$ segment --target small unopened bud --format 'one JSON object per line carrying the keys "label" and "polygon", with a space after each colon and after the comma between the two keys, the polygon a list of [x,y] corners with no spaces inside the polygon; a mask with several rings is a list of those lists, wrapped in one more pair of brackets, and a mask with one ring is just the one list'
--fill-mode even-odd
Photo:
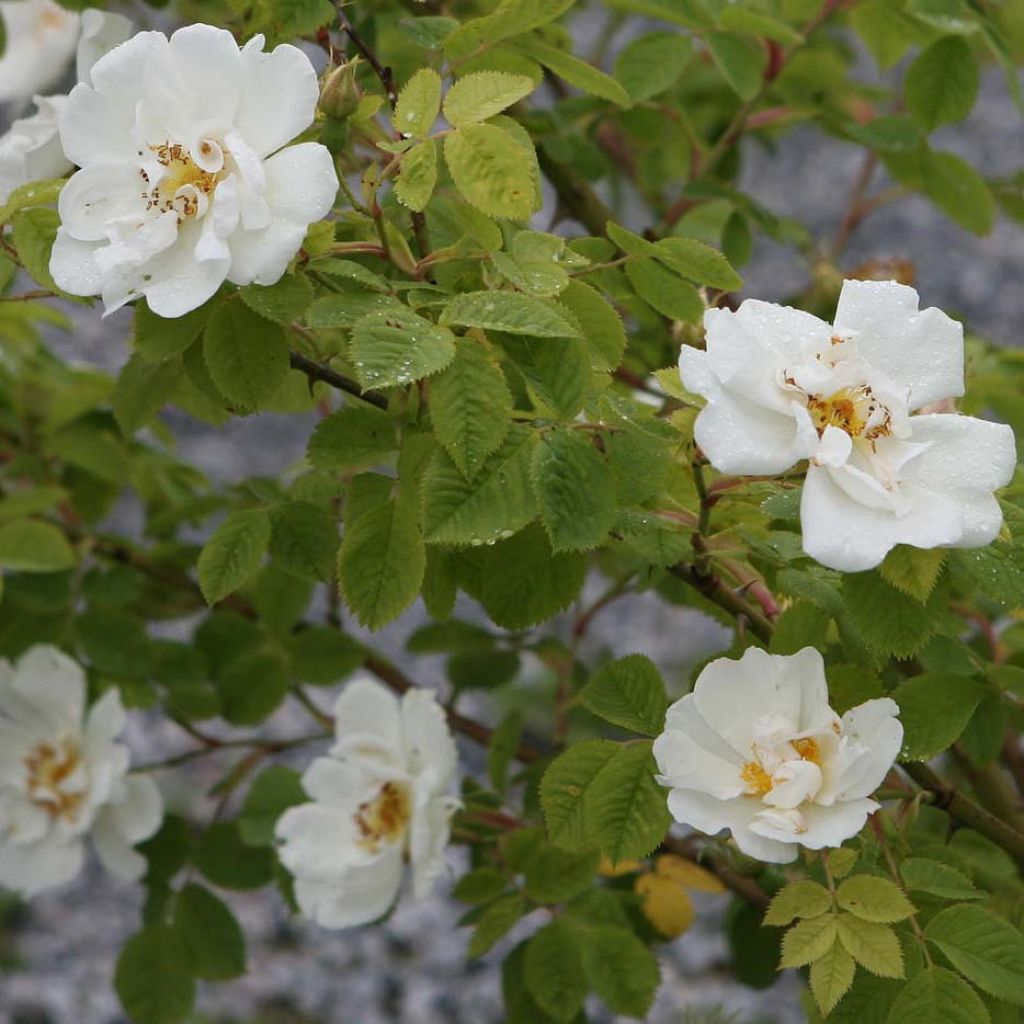
{"label": "small unopened bud", "polygon": [[322,80],[319,107],[328,117],[339,119],[347,118],[356,110],[361,96],[355,81],[355,70],[359,60],[355,59],[327,72]]}

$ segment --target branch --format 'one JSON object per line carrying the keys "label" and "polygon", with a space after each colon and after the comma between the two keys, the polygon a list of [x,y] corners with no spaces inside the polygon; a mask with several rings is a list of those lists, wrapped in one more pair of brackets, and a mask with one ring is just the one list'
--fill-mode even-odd
{"label": "branch", "polygon": [[391,108],[394,109],[397,103],[397,91],[395,86],[391,67],[383,65],[376,55],[352,25],[345,12],[344,3],[336,3],[340,26],[347,35],[359,53],[369,64],[384,88]]}
{"label": "branch", "polygon": [[697,572],[695,566],[683,563],[668,567],[668,571],[694,588],[703,596],[725,610],[734,617],[746,619],[755,635],[764,642],[769,642],[774,627],[770,620],[759,610],[741,595],[724,584],[720,578],[714,574],[704,575]]}
{"label": "branch", "polygon": [[594,235],[604,236],[608,221],[615,219],[613,214],[589,184],[571,167],[554,159],[540,144],[537,148],[538,161],[541,169],[556,192],[561,204],[575,220],[582,224]]}
{"label": "branch", "polygon": [[358,383],[328,367],[307,358],[291,349],[289,355],[291,367],[306,374],[311,383],[317,381],[323,382],[339,390],[352,395],[383,410],[388,409],[388,399],[382,393],[371,391],[363,391]]}

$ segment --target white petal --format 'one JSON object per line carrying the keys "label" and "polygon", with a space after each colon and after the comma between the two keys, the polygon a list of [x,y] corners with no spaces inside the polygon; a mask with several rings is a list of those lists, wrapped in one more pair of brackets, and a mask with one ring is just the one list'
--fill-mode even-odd
{"label": "white petal", "polygon": [[83,242],[73,237],[65,228],[61,227],[58,231],[52,248],[49,270],[59,288],[74,295],[83,296],[90,296],[99,294],[102,288],[103,276],[96,262],[95,255],[101,246],[97,243]]}
{"label": "white petal", "polygon": [[445,714],[432,692],[422,689],[413,689],[404,694],[401,703],[402,731],[407,771],[412,775],[429,774],[433,791],[440,792],[447,789],[454,774],[457,762],[457,751]]}
{"label": "white petal", "polygon": [[445,851],[450,835],[450,820],[458,802],[449,797],[438,797],[431,800],[414,815],[410,835],[410,857],[413,874],[413,898],[422,899],[428,895],[436,880],[445,868]]}
{"label": "white petal", "polygon": [[1016,467],[1016,446],[1012,429],[1007,425],[959,415],[937,414],[913,417],[913,440],[930,443],[930,447],[908,467],[908,476],[925,490],[934,494],[951,497],[956,503],[961,515],[960,534],[952,543],[959,547],[984,546],[996,538],[1002,525],[1002,513],[991,492],[1009,484]]}
{"label": "white petal", "polygon": [[95,164],[74,174],[63,188],[58,201],[58,209],[63,227],[76,238],[83,241],[100,241],[110,238],[110,223],[116,220],[141,218],[145,212],[144,190],[148,187],[141,177],[137,168],[125,163],[113,164]]}
{"label": "white petal", "polygon": [[750,647],[739,660],[720,658],[707,665],[699,676],[694,689],[695,706],[701,716],[742,758],[748,759],[752,751],[754,726],[758,719],[771,714],[782,715],[799,729],[806,704],[809,718],[816,718],[823,701],[827,707],[827,692],[821,655],[809,647],[792,656],[772,655],[758,648]]}
{"label": "white petal", "polygon": [[0,885],[13,890],[25,897],[31,897],[42,891],[65,884],[78,875],[83,865],[84,849],[80,839],[64,843],[49,841],[23,845],[9,844],[0,844]]}
{"label": "white petal", "polygon": [[727,310],[710,310],[704,315],[708,338],[708,346],[715,360],[728,360],[740,370],[740,362],[755,348],[772,353],[775,363],[782,366],[812,359],[815,352],[828,350],[833,332],[829,325],[808,312],[755,299],[747,299],[734,313]]}
{"label": "white petal", "polygon": [[147,864],[145,858],[134,848],[114,821],[112,814],[108,810],[98,818],[91,832],[91,836],[96,853],[104,867],[113,874],[128,881],[136,881],[145,874]]}
{"label": "white petal", "polygon": [[71,161],[81,167],[96,163],[127,161],[137,158],[140,146],[135,134],[139,88],[145,69],[167,45],[167,38],[159,32],[144,32],[136,35],[101,58],[93,67],[90,74],[92,86],[80,82],[69,94],[68,103],[60,116],[60,131],[65,153]]}
{"label": "white petal", "polygon": [[858,799],[845,802],[838,802],[831,806],[823,806],[815,804],[805,804],[800,810],[808,830],[799,836],[799,844],[810,849],[832,848],[841,846],[843,842],[857,834],[864,826],[869,815],[878,809],[879,805],[874,801],[869,799]]}
{"label": "white petal", "polygon": [[899,709],[895,702],[887,697],[867,701],[845,713],[842,720],[844,736],[864,750],[853,766],[836,783],[837,799],[845,801],[868,797],[882,782],[895,762],[902,745],[904,730],[898,718]]}
{"label": "white petal", "polygon": [[274,832],[283,843],[279,850],[281,862],[296,876],[325,882],[336,881],[349,865],[366,861],[366,855],[356,847],[357,837],[355,823],[351,815],[320,804],[308,803],[287,809],[277,822]]}
{"label": "white petal", "polygon": [[744,759],[709,727],[696,709],[693,694],[688,694],[669,708],[666,717],[665,731],[654,740],[653,751],[659,770],[662,784],[677,788],[695,789],[725,800],[740,795],[747,789],[740,775]]}
{"label": "white petal", "polygon": [[368,677],[360,677],[349,683],[336,701],[334,709],[336,743],[331,752],[349,754],[358,746],[368,744],[391,759],[394,764],[403,764],[403,755],[400,706],[397,697],[381,684]]}
{"label": "white petal", "polygon": [[258,36],[248,41],[242,52],[245,81],[241,103],[235,119],[235,127],[260,157],[265,157],[279,149],[306,129],[313,122],[319,91],[316,73],[308,57],[295,46],[284,44],[267,53],[263,52],[263,38]]}
{"label": "white petal", "polygon": [[136,844],[149,838],[157,832],[161,824],[163,812],[163,800],[159,789],[153,779],[147,775],[138,774],[128,776],[124,781],[124,793],[120,802],[110,805],[108,811],[112,821],[120,832],[130,844]]}
{"label": "white petal", "polygon": [[38,716],[58,729],[62,727],[76,736],[81,730],[86,688],[85,674],[80,666],[54,645],[35,645],[20,656],[9,684],[13,693],[33,709]]}
{"label": "white petal", "polygon": [[142,281],[136,286],[145,295],[151,311],[161,317],[174,318],[182,316],[203,304],[214,295],[226,279],[229,266],[229,259],[198,261],[195,256],[195,246],[199,243],[194,224],[188,224],[181,230],[176,243],[147,262],[142,268],[152,279],[148,282]]}
{"label": "white petal", "polygon": [[808,469],[801,500],[801,526],[804,551],[823,565],[845,572],[856,572],[871,569],[881,563],[888,551],[898,543],[909,543],[923,548],[952,543],[961,533],[960,516],[954,502],[939,494],[920,501],[923,492],[900,488],[912,503],[908,513],[899,518],[891,511],[869,507],[853,499],[834,482],[829,468],[812,466]]}
{"label": "white petal", "polygon": [[221,136],[231,129],[240,103],[243,85],[243,67],[239,48],[230,32],[204,24],[193,24],[177,30],[146,68],[143,83],[143,93],[148,104],[159,113],[170,137],[195,151],[202,137],[209,135],[213,137]]}
{"label": "white petal", "polygon": [[124,729],[126,716],[119,690],[116,686],[111,686],[90,708],[86,723],[86,742],[97,749],[112,742]]}
{"label": "white petal", "polygon": [[817,764],[807,760],[789,761],[779,768],[773,777],[774,784],[771,790],[763,796],[763,802],[770,806],[785,809],[794,809],[815,795],[822,786],[822,772]]}
{"label": "white petal", "polygon": [[384,915],[395,902],[400,888],[402,875],[402,856],[399,847],[390,847],[383,850],[381,856],[368,865],[349,868],[337,880],[328,885],[297,877],[295,884],[295,895],[303,914],[326,928],[346,928],[368,923]]}
{"label": "white petal", "polygon": [[307,226],[289,221],[279,220],[262,229],[236,231],[229,240],[231,261],[228,279],[233,283],[241,286],[254,283],[267,286],[276,283],[286,271],[289,264],[298,251],[306,234]]}
{"label": "white petal", "polygon": [[741,797],[723,802],[707,795],[685,790],[674,790],[669,794],[668,807],[675,820],[688,825],[708,835],[713,835],[724,829],[728,829],[742,852],[763,862],[776,863],[789,863],[797,856],[798,846],[791,842],[762,836],[751,830],[751,824],[764,807],[759,801],[749,797]]}
{"label": "white petal", "polygon": [[380,786],[380,778],[368,773],[357,763],[339,760],[332,757],[320,757],[313,761],[302,777],[302,786],[311,799],[330,808],[352,815],[362,803],[374,797]]}
{"label": "white petal", "polygon": [[74,51],[79,27],[79,16],[50,0],[10,0],[0,4],[0,11],[6,28],[7,44],[0,62],[0,102],[25,100],[59,81]]}
{"label": "white petal", "polygon": [[0,141],[0,202],[6,202],[13,190],[33,181],[61,177],[73,168],[65,156],[60,142],[57,113],[65,97],[36,97],[38,112],[32,116],[15,121]]}
{"label": "white petal", "polygon": [[916,409],[935,400],[963,395],[964,350],[962,326],[935,307],[918,312],[919,298],[915,289],[892,281],[867,281],[851,280],[844,283],[834,323],[837,333],[852,336],[859,352],[894,381],[911,389],[910,410]]}
{"label": "white petal", "polygon": [[78,80],[88,82],[91,70],[98,60],[116,46],[128,40],[133,33],[133,23],[125,16],[88,7],[81,15],[81,32],[76,53],[76,71]]}
{"label": "white petal", "polygon": [[263,167],[266,178],[266,198],[273,217],[306,225],[324,218],[330,211],[338,192],[338,180],[333,158],[327,148],[317,143],[304,143],[284,149],[263,162]]}

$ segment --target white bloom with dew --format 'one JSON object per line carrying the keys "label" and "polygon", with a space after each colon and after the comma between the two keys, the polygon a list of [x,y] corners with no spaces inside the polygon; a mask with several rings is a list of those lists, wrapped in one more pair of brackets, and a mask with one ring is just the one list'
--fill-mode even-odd
{"label": "white bloom with dew", "polygon": [[53,0],[6,0],[0,3],[0,11],[6,30],[7,40],[3,55],[0,59],[0,102],[25,103],[36,94],[58,83],[65,73],[73,55],[79,38],[80,14],[63,8]]}
{"label": "white bloom with dew", "polygon": [[1011,427],[957,414],[911,414],[927,405],[963,394],[963,337],[961,325],[934,308],[919,310],[917,291],[894,282],[846,281],[833,326],[804,311],[747,299],[736,312],[712,310],[706,314],[706,352],[684,346],[679,359],[683,385],[708,399],[695,424],[695,440],[715,468],[726,473],[763,475],[783,473],[805,458],[810,460],[800,508],[804,551],[826,566],[851,573],[876,567],[893,546],[903,543],[923,548],[985,546],[999,534],[1003,516],[993,492],[1009,482],[1015,467],[1015,443]]}
{"label": "white bloom with dew", "polygon": [[162,798],[151,777],[128,774],[129,751],[115,740],[125,725],[125,713],[117,689],[111,688],[87,710],[85,674],[79,665],[54,646],[40,645],[27,650],[14,665],[0,661],[0,884],[27,897],[72,880],[82,868],[87,837],[107,870],[132,881],[143,875],[146,861],[132,846],[156,833],[162,818]]}
{"label": "white bloom with dew", "polygon": [[318,95],[317,76],[306,54],[289,44],[264,53],[264,37],[256,36],[240,49],[229,32],[199,23],[176,31],[170,38],[156,32],[140,33],[107,54],[92,67],[90,84],[80,83],[71,93],[59,126],[66,155],[81,168],[63,189],[59,202],[60,224],[49,267],[59,287],[75,295],[101,295],[108,313],[143,295],[157,315],[176,318],[205,303],[223,283],[271,285],[280,279],[300,247],[309,224],[327,216],[339,187],[332,157],[324,146],[309,142],[283,148],[313,122]]}
{"label": "white bloom with dew", "polygon": [[801,846],[812,849],[836,847],[859,831],[879,804],[869,798],[893,765],[904,739],[896,702],[887,698],[870,700],[838,716],[830,706],[822,656],[810,647],[790,656],[773,655],[750,647],[739,660],[720,658],[704,667],[692,692],[669,707],[663,733],[655,740],[653,749],[660,773],[658,781],[669,788],[668,807],[675,820],[710,835],[728,829],[742,852],[763,862],[786,863],[794,860]]}
{"label": "white bloom with dew", "polygon": [[[59,114],[68,101],[65,95],[35,96],[36,113],[14,121],[7,132],[0,139],[0,202],[6,202],[14,190],[30,182],[60,177],[71,171],[74,166],[64,153],[59,134]],[[131,36],[132,24],[126,17],[89,8],[82,13],[80,36],[77,49],[77,69],[79,81],[88,81],[91,68],[102,55]]]}
{"label": "white bloom with dew", "polygon": [[301,781],[312,801],[286,810],[276,825],[281,861],[294,876],[296,899],[304,915],[327,928],[342,928],[371,922],[386,913],[398,898],[406,860],[410,864],[414,898],[424,898],[444,868],[444,851],[448,841],[450,817],[459,803],[450,793],[457,761],[456,748],[443,711],[431,692],[412,689],[399,699],[376,681],[364,677],[347,685],[334,708],[336,741],[328,755],[312,762]]}

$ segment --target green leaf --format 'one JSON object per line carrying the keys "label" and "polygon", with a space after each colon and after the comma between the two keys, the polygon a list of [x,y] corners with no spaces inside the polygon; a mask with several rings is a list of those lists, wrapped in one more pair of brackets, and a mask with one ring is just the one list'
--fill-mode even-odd
{"label": "green leaf", "polygon": [[201,590],[207,603],[213,605],[241,587],[259,569],[270,543],[271,525],[267,511],[260,509],[238,510],[228,515],[204,546],[198,561],[198,575]]}
{"label": "green leaf", "polygon": [[573,0],[502,0],[495,9],[487,15],[468,21],[446,38],[444,46],[445,55],[451,59],[465,57],[480,48],[532,30],[556,19],[573,4]]}
{"label": "green leaf", "polygon": [[598,772],[584,792],[584,817],[589,834],[597,841],[602,852],[614,863],[648,854],[662,841],[671,823],[665,790],[654,780],[657,770],[649,742],[620,745],[608,762]]}
{"label": "green leaf", "polygon": [[958,904],[940,912],[925,927],[925,938],[938,948],[965,977],[991,996],[1024,1007],[1024,935],[1005,919],[980,906],[973,904]]}
{"label": "green leaf", "polygon": [[895,690],[893,697],[900,706],[900,719],[904,727],[904,741],[900,756],[901,761],[926,761],[948,748],[962,733],[978,704],[985,695],[987,689],[974,679],[950,673],[930,672],[908,679]]}
{"label": "green leaf", "polygon": [[524,980],[528,992],[543,1010],[559,1021],[570,1021],[581,1009],[588,988],[577,931],[563,918],[558,918],[535,933],[526,945],[523,963]]}
{"label": "green leaf", "polygon": [[566,82],[582,91],[609,101],[621,107],[629,107],[632,103],[630,95],[618,81],[586,62],[565,51],[542,42],[536,37],[531,37],[519,44],[521,49]]}
{"label": "green leaf", "polygon": [[924,168],[924,191],[943,212],[959,225],[978,235],[986,235],[993,227],[996,207],[992,192],[983,177],[968,163],[953,153],[935,152],[929,155]]}
{"label": "green leaf", "polygon": [[352,331],[350,354],[357,378],[364,389],[403,385],[443,370],[455,356],[455,336],[447,327],[439,326],[403,307],[368,313],[357,321]]}
{"label": "green leaf", "polygon": [[525,335],[538,338],[557,338],[580,337],[579,329],[551,304],[540,299],[515,292],[497,291],[481,291],[460,294],[446,305],[440,319],[441,324],[493,330],[515,335]]}
{"label": "green leaf", "polygon": [[621,318],[613,306],[596,290],[583,282],[573,279],[559,295],[558,301],[572,313],[581,330],[590,350],[593,364],[596,369],[614,371],[620,364],[628,342]]}
{"label": "green leaf", "polygon": [[516,137],[504,129],[493,124],[470,124],[452,131],[444,137],[444,155],[452,179],[457,189],[468,203],[490,216],[523,220],[529,218],[539,204],[531,155],[525,151]]}
{"label": "green leaf", "polygon": [[946,551],[940,548],[926,549],[917,548],[907,545],[899,545],[891,550],[879,567],[880,574],[890,585],[923,603],[927,601],[937,582],[945,562]]}
{"label": "green leaf", "polygon": [[499,71],[482,71],[464,75],[451,88],[445,97],[443,109],[446,118],[454,128],[488,120],[526,96],[534,90],[535,84],[531,78]]}
{"label": "green leaf", "polygon": [[899,940],[894,930],[887,925],[863,920],[843,912],[837,919],[839,940],[848,953],[859,963],[873,973],[882,977],[903,978],[903,955]]}
{"label": "green leaf", "polygon": [[762,922],[766,925],[781,927],[788,924],[796,918],[818,918],[832,907],[833,901],[831,894],[825,887],[811,880],[801,880],[789,884],[774,895]]}
{"label": "green leaf", "polygon": [[0,207],[0,224],[6,224],[18,210],[33,206],[48,206],[57,201],[63,187],[66,182],[66,178],[57,178],[24,184],[13,190],[5,202]]}
{"label": "green leaf", "polygon": [[551,845],[543,844],[528,858],[524,869],[525,881],[524,890],[527,897],[537,903],[550,904],[563,903],[591,888],[600,863],[600,857],[596,850],[578,852]]}
{"label": "green leaf", "polygon": [[440,75],[430,68],[421,68],[409,80],[400,92],[393,116],[394,128],[403,135],[423,138],[428,135],[440,111],[442,82]]}
{"label": "green leaf", "polygon": [[255,725],[261,723],[281,705],[288,692],[288,677],[284,660],[279,653],[268,650],[255,650],[230,663],[217,680],[217,687],[221,700],[221,715],[233,725]]}
{"label": "green leaf", "polygon": [[655,32],[638,37],[627,44],[617,55],[614,68],[615,75],[633,101],[639,103],[648,100],[670,88],[679,78],[692,53],[692,44],[686,35]]}
{"label": "green leaf", "polygon": [[289,637],[293,673],[299,679],[310,684],[329,686],[338,682],[359,668],[365,661],[366,653],[363,647],[354,639],[335,627],[313,627],[294,632]]}
{"label": "green leaf", "polygon": [[609,466],[588,437],[578,431],[561,430],[543,434],[534,449],[532,475],[544,525],[547,530],[554,551],[585,550],[597,547],[604,543],[615,518],[615,494]]}
{"label": "green leaf", "polygon": [[904,859],[900,865],[900,874],[907,889],[924,893],[948,900],[984,899],[985,894],[977,889],[966,875],[955,868],[940,861],[917,856]]}
{"label": "green leaf", "polygon": [[724,255],[717,250],[695,239],[679,237],[661,239],[655,243],[655,257],[677,273],[697,283],[724,290],[735,290],[742,287],[743,282]]}
{"label": "green leaf", "polygon": [[21,262],[26,270],[40,286],[55,293],[60,292],[49,270],[51,251],[60,221],[57,211],[47,207],[37,206],[19,210],[12,218],[12,240]]}
{"label": "green leaf", "polygon": [[652,661],[644,655],[636,654],[605,663],[592,677],[590,681],[580,692],[580,697],[585,706],[595,714],[608,721],[623,728],[651,735],[658,735],[664,727],[665,712],[668,704],[664,683],[658,670]]}
{"label": "green leaf", "polygon": [[161,409],[172,400],[184,370],[181,361],[149,362],[135,352],[120,371],[110,399],[116,419],[125,435],[129,436],[152,420]]}
{"label": "green leaf", "polygon": [[270,882],[273,876],[274,854],[269,848],[248,846],[242,841],[236,820],[213,824],[203,835],[193,853],[192,860],[204,877],[217,886],[231,890],[248,890],[260,888]]}
{"label": "green leaf", "polygon": [[301,274],[286,273],[274,284],[269,286],[249,285],[240,289],[239,296],[253,311],[266,319],[286,326],[303,315],[314,299],[314,289],[307,277]]}
{"label": "green leaf", "polygon": [[487,771],[489,780],[496,791],[502,793],[506,789],[508,772],[516,753],[523,727],[523,717],[518,711],[514,710],[506,714],[492,733],[487,753]]}
{"label": "green leaf", "polygon": [[481,956],[494,946],[512,927],[528,909],[521,894],[515,893],[500,899],[489,905],[479,918],[467,949],[467,956],[471,959]]}
{"label": "green leaf", "polygon": [[188,947],[180,934],[166,925],[157,924],[148,926],[128,940],[118,957],[114,982],[119,999],[126,1012],[136,1024],[177,1024],[189,1015],[194,1004],[195,988]]}
{"label": "green leaf", "polygon": [[438,164],[436,144],[431,138],[417,144],[402,155],[397,178],[395,182],[395,195],[402,204],[412,210],[418,212],[425,209],[434,191],[438,174]]}
{"label": "green leaf", "polygon": [[481,544],[507,536],[533,520],[538,512],[530,475],[531,457],[536,441],[536,434],[528,428],[516,426],[511,429],[501,446],[479,468],[472,481],[467,480],[449,457],[441,452],[435,453],[425,471],[422,489],[422,521],[426,540],[430,543],[465,544]]}
{"label": "green leaf", "polygon": [[397,447],[397,437],[394,423],[387,413],[373,406],[359,402],[354,402],[317,423],[308,445],[307,457],[313,466],[323,471],[350,471],[370,468],[382,462],[394,453]]}
{"label": "green leaf", "polygon": [[744,36],[731,33],[714,31],[707,34],[706,43],[716,65],[730,88],[744,100],[752,100],[758,93],[762,84],[762,74],[766,59],[765,51],[758,43]]}
{"label": "green leaf", "polygon": [[721,29],[771,40],[784,45],[803,43],[803,37],[786,23],[771,15],[747,6],[731,5],[724,8],[719,15],[718,24]]}
{"label": "green leaf", "polygon": [[286,501],[270,509],[272,531],[269,549],[275,564],[289,573],[314,582],[332,580],[339,539],[335,519],[328,511],[312,503],[301,501]]}
{"label": "green leaf", "polygon": [[587,788],[601,769],[609,762],[619,749],[617,744],[608,740],[597,739],[576,743],[552,762],[544,773],[540,788],[540,799],[549,838],[554,842],[570,850],[584,850],[593,846],[594,842],[590,839],[584,818],[583,796]]}
{"label": "green leaf", "polygon": [[888,1017],[888,1024],[990,1024],[990,1017],[983,1003],[974,990],[954,973],[942,967],[932,965],[926,968],[914,977],[906,987],[901,990],[892,1004]]}
{"label": "green leaf", "polygon": [[851,986],[855,972],[855,962],[850,953],[837,942],[828,949],[824,955],[811,964],[809,981],[811,990],[822,1015],[827,1016]]}
{"label": "green leaf", "polygon": [[201,335],[214,308],[214,303],[208,303],[180,317],[172,319],[160,317],[153,313],[143,301],[134,306],[133,333],[133,343],[136,351],[145,359],[151,361],[164,361],[184,353]]}
{"label": "green leaf", "polygon": [[457,900],[471,904],[485,903],[499,896],[506,887],[507,881],[505,875],[496,868],[486,866],[470,871],[459,879],[452,889],[452,896]]}
{"label": "green leaf", "polygon": [[553,553],[543,528],[533,524],[509,539],[468,552],[464,559],[474,567],[459,576],[463,588],[480,602],[494,623],[506,629],[526,629],[548,619],[563,610],[577,598],[586,576],[586,558],[575,552]]}
{"label": "green leaf", "polygon": [[258,315],[242,302],[228,301],[220,305],[210,318],[205,331],[203,351],[207,368],[217,389],[229,400],[248,410],[255,409],[274,394],[284,381],[289,369],[288,347],[282,328]]}
{"label": "green leaf", "polygon": [[878,654],[903,658],[913,656],[936,631],[938,618],[943,603],[939,589],[933,592],[927,603],[923,603],[893,587],[876,571],[844,574],[842,581],[842,590],[846,603],[846,612],[863,641]]}
{"label": "green leaf", "polygon": [[222,980],[237,977],[246,973],[246,951],[243,933],[231,910],[217,897],[201,886],[189,884],[178,895],[175,901],[174,927],[187,947],[191,958],[192,971],[195,977],[210,980]]}
{"label": "green leaf", "polygon": [[101,609],[91,608],[81,614],[76,623],[76,630],[82,646],[90,661],[97,670],[117,680],[129,680],[142,678],[147,674],[151,663],[151,651],[150,642],[143,621],[134,614],[116,609]]}
{"label": "green leaf", "polygon": [[915,911],[914,907],[897,885],[887,879],[867,874],[858,874],[845,879],[837,889],[836,898],[839,907],[865,921],[881,923],[893,923],[911,916]]}
{"label": "green leaf", "polygon": [[426,554],[416,517],[414,504],[410,501],[388,497],[381,501],[372,503],[354,518],[348,518],[338,558],[338,573],[341,591],[347,603],[361,623],[371,629],[377,629],[394,619],[411,604],[419,592],[424,577]]}
{"label": "green leaf", "polygon": [[590,380],[591,357],[586,345],[580,338],[555,338],[537,339],[501,334],[498,339],[507,357],[522,376],[527,386],[529,395],[541,418],[573,421],[584,405]]}
{"label": "green leaf", "polygon": [[431,415],[436,436],[451,459],[466,478],[472,480],[490,455],[498,449],[507,436],[511,423],[513,400],[502,372],[486,347],[468,338],[459,338],[456,344],[456,356],[450,366],[435,378],[431,386]]}
{"label": "green leaf", "polygon": [[626,275],[639,297],[660,313],[670,319],[699,324],[703,317],[705,306],[694,286],[682,280],[651,256],[632,260],[625,264]]}
{"label": "green leaf", "polygon": [[48,523],[27,519],[17,519],[0,525],[0,567],[21,572],[40,573],[58,572],[73,568],[77,563],[76,555],[62,531]]}
{"label": "green leaf", "polygon": [[805,966],[825,956],[837,941],[838,929],[836,917],[830,914],[802,920],[787,931],[782,941],[781,968],[795,968]]}
{"label": "green leaf", "polygon": [[255,779],[246,796],[238,817],[239,834],[243,842],[250,846],[272,846],[275,841],[274,830],[277,820],[287,808],[307,802],[308,798],[302,787],[299,775],[295,770],[281,765],[274,765],[266,769]]}
{"label": "green leaf", "polygon": [[905,78],[904,95],[907,110],[926,131],[931,132],[940,125],[961,120],[968,115],[974,104],[979,84],[978,68],[970,47],[963,39],[953,36],[940,39],[925,49],[912,63]]}
{"label": "green leaf", "polygon": [[584,971],[589,985],[604,1001],[612,1012],[638,1018],[645,1017],[653,1002],[660,980],[660,972],[657,960],[651,951],[628,929],[612,926],[599,926],[581,929]]}

